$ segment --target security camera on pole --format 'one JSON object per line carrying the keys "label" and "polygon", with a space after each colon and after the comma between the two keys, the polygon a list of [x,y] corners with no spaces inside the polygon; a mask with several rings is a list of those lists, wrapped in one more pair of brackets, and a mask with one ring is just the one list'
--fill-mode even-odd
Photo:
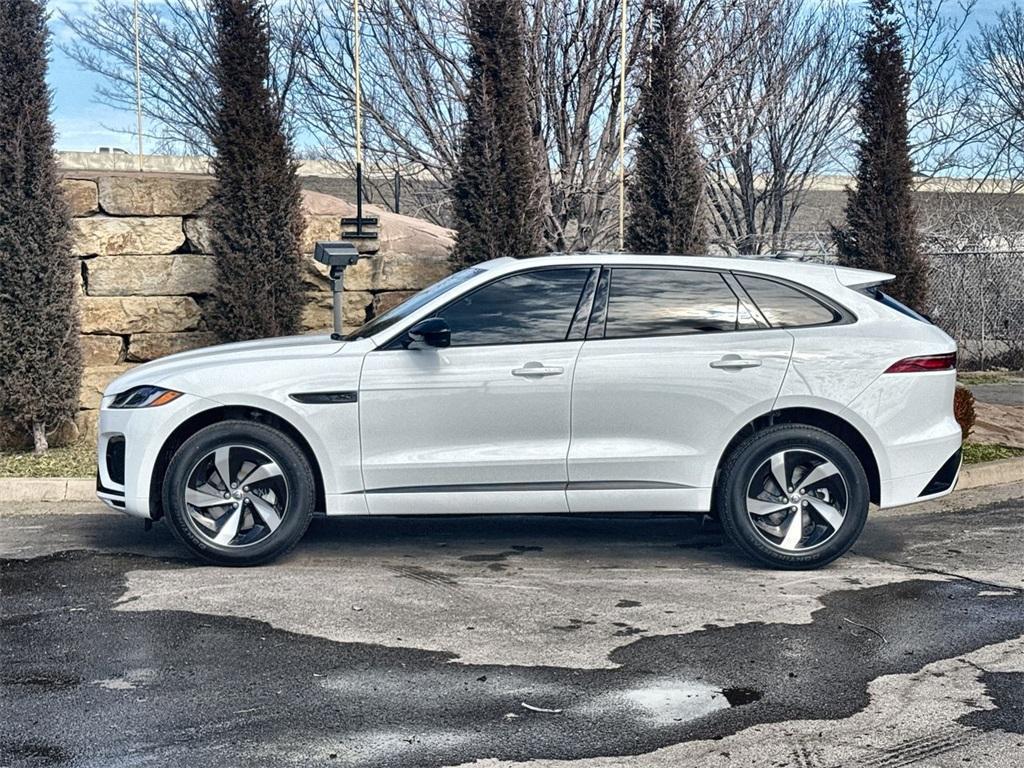
{"label": "security camera on pole", "polygon": [[[332,339],[339,340],[343,339],[343,278],[345,269],[356,264],[360,257],[357,247],[350,241],[376,239],[379,222],[378,217],[363,217],[362,118],[361,93],[359,0],[353,0],[353,28],[354,40],[353,51],[355,88],[355,124],[354,129],[355,145],[356,216],[341,218],[341,223],[343,241],[323,242],[316,243],[314,257],[316,261],[329,267],[329,274],[332,284],[333,326]],[[355,227],[346,232],[345,227]]]}

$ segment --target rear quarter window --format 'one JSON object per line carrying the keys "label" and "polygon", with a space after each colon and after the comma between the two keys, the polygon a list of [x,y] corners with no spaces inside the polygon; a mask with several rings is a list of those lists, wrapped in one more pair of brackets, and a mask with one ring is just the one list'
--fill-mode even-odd
{"label": "rear quarter window", "polygon": [[768,322],[774,328],[788,328],[821,325],[837,322],[843,318],[841,314],[812,296],[792,286],[766,278],[737,274],[735,277]]}
{"label": "rear quarter window", "polygon": [[872,286],[863,290],[866,294],[885,306],[911,318],[927,324],[932,324],[931,320],[926,316],[917,312],[884,292],[877,286]]}

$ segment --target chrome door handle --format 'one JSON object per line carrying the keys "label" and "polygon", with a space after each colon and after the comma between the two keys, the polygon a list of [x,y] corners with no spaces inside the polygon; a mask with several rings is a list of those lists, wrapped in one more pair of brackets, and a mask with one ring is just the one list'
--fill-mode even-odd
{"label": "chrome door handle", "polygon": [[512,375],[523,377],[543,377],[564,374],[564,368],[556,366],[546,366],[539,362],[531,361],[518,368],[511,371]]}
{"label": "chrome door handle", "polygon": [[761,360],[741,358],[739,355],[724,355],[721,359],[708,364],[713,368],[720,369],[742,369],[762,366]]}

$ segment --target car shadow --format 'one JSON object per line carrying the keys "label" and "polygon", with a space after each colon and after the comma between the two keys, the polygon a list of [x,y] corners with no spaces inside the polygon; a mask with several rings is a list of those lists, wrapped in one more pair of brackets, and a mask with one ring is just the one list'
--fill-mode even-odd
{"label": "car shadow", "polygon": [[598,556],[634,560],[663,560],[667,557],[712,562],[733,566],[751,565],[725,538],[719,525],[709,517],[695,514],[662,514],[522,515],[477,515],[398,517],[317,517],[292,556],[323,554],[330,550],[342,555],[435,553],[443,547],[446,555],[467,562],[497,562],[522,553],[548,553],[563,558]]}
{"label": "car shadow", "polygon": [[[443,556],[469,563],[495,563],[525,552],[540,557],[609,559],[613,566],[670,561],[744,568],[760,568],[726,540],[718,524],[709,517],[695,514],[630,514],[546,515],[469,515],[390,517],[315,517],[307,533],[292,552],[275,562],[282,564],[314,560],[322,564],[335,557],[339,565],[366,558]],[[200,562],[175,538],[165,521],[159,521],[146,531],[141,521],[129,520],[118,514],[68,516],[47,549],[56,551],[82,548]]]}

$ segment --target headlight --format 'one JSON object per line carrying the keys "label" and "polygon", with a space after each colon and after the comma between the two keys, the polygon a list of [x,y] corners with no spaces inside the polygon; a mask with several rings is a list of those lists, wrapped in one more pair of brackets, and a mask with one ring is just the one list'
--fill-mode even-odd
{"label": "headlight", "polygon": [[116,395],[110,407],[115,408],[140,408],[160,406],[168,403],[180,397],[183,393],[154,386],[139,386]]}

